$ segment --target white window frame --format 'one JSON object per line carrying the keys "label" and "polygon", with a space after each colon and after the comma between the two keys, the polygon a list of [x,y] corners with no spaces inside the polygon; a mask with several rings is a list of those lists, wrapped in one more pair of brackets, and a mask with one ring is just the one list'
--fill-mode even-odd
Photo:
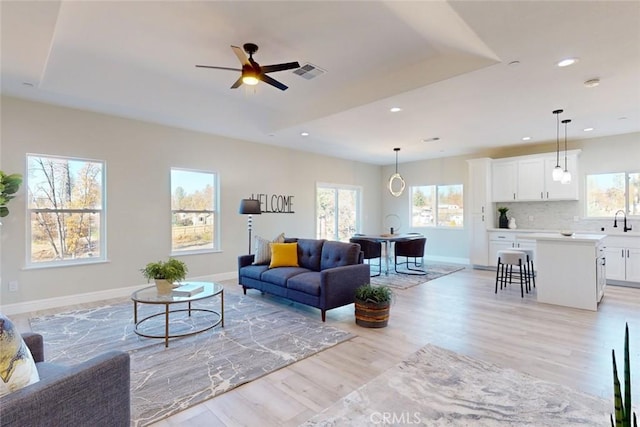
{"label": "white window frame", "polygon": [[[337,211],[339,211],[339,207],[337,198],[338,190],[356,191],[356,212],[355,216],[356,222],[355,229],[353,234],[359,233],[362,226],[361,216],[362,218],[362,186],[341,184],[319,182],[316,183],[315,202],[315,207],[314,211],[315,221],[316,237],[319,238],[319,233],[320,225],[318,219],[318,189],[330,189],[335,190]],[[331,239],[338,241],[338,216],[336,215],[333,220],[335,232]]]}
{"label": "white window frame", "polygon": [[[107,261],[107,232],[106,221],[107,217],[106,210],[107,203],[106,198],[107,193],[106,182],[106,162],[102,160],[44,154],[26,153],[26,185],[27,189],[26,206],[26,217],[25,221],[26,227],[26,268],[39,268],[60,267],[89,264],[102,263]],[[32,158],[38,158],[59,160],[63,161],[86,162],[96,163],[101,165],[101,203],[98,208],[84,209],[66,209],[30,208],[30,199],[31,191],[29,161]],[[96,257],[63,259],[59,260],[39,262],[32,260],[32,245],[33,241],[31,220],[32,214],[37,212],[56,213],[54,212],[67,213],[86,213],[90,214],[99,213],[100,217],[99,234],[100,232],[99,249],[100,255]]]}
{"label": "white window frame", "polygon": [[[216,252],[220,252],[220,207],[219,202],[220,198],[219,194],[220,183],[219,175],[216,171],[192,169],[177,167],[171,167],[170,170],[170,216],[172,220],[170,227],[170,256],[177,257],[185,255],[207,253]],[[177,171],[206,174],[213,176],[213,189],[214,193],[212,210],[205,209],[201,210],[191,210],[173,209],[171,199],[173,196],[173,184],[172,182],[173,178],[172,171]],[[173,215],[177,213],[192,214],[202,213],[200,214],[212,214],[214,218],[212,225],[213,229],[212,247],[208,248],[179,250],[174,250],[173,233]]]}

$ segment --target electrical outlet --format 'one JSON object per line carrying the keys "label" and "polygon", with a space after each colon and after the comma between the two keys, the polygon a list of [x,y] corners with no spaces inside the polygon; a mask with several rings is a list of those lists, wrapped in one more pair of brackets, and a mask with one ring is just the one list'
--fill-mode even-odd
{"label": "electrical outlet", "polygon": [[9,281],[8,285],[10,293],[11,292],[17,292],[18,290],[18,281],[14,281],[16,280],[12,281]]}

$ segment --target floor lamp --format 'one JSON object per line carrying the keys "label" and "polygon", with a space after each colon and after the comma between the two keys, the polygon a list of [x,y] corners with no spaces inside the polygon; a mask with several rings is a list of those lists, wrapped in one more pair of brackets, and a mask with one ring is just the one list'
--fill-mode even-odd
{"label": "floor lamp", "polygon": [[249,250],[248,254],[251,254],[251,244],[252,222],[252,215],[257,215],[261,214],[260,202],[258,200],[250,199],[242,199],[240,205],[239,210],[239,214],[248,215],[248,223],[249,245]]}

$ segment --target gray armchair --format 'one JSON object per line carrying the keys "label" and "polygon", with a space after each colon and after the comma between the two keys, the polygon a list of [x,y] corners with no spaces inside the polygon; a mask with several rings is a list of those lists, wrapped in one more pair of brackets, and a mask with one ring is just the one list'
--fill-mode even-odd
{"label": "gray armchair", "polygon": [[0,398],[0,426],[24,427],[53,426],[123,426],[130,426],[130,359],[128,353],[120,351],[109,351],[84,362],[71,366],[65,366],[44,362],[43,338],[40,334],[26,333],[22,335],[34,358],[40,377],[40,381],[4,396]]}

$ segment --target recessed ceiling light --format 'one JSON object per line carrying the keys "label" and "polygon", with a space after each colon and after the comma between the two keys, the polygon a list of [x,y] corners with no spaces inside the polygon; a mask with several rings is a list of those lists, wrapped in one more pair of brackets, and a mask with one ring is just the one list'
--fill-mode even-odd
{"label": "recessed ceiling light", "polygon": [[304,137],[310,136],[309,135],[309,133],[307,132],[301,132],[301,133],[300,135]]}
{"label": "recessed ceiling light", "polygon": [[388,111],[395,113],[395,112],[399,112],[402,111],[402,108],[398,107],[393,107]]}
{"label": "recessed ceiling light", "polygon": [[594,130],[594,128],[592,127],[587,127],[589,128],[584,128],[583,131],[586,132],[590,132]]}
{"label": "recessed ceiling light", "polygon": [[526,137],[522,137],[523,142],[524,141],[528,141],[531,140],[531,137],[529,136],[524,136]]}
{"label": "recessed ceiling light", "polygon": [[567,58],[558,62],[557,65],[559,67],[566,67],[574,64],[579,60],[576,58]]}

